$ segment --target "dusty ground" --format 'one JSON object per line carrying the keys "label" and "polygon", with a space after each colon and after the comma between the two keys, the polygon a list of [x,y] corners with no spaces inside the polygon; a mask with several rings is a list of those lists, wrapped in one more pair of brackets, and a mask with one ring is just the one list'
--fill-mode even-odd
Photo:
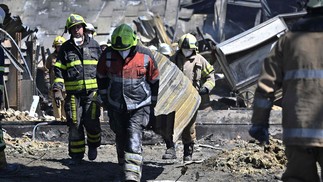
{"label": "dusty ground", "polygon": [[[240,181],[278,181],[283,171],[285,162],[282,145],[279,140],[271,140],[271,145],[267,146],[260,146],[252,142],[237,139],[235,140],[223,140],[211,141],[207,139],[203,139],[198,142],[199,146],[195,150],[193,158],[198,161],[193,164],[182,165],[182,144],[177,142],[177,153],[178,159],[172,160],[162,160],[161,157],[165,149],[164,144],[146,145],[143,147],[144,153],[144,161],[142,181],[217,181],[221,182]],[[12,138],[6,134],[7,147],[6,152],[9,163],[17,163],[21,165],[21,170],[15,177],[0,178],[0,181],[25,181],[29,182],[42,181],[114,181],[118,173],[118,168],[116,154],[114,145],[102,145],[98,151],[98,158],[92,162],[88,160],[86,155],[84,161],[79,165],[73,166],[68,164],[69,160],[67,153],[67,144],[58,142],[46,142],[32,141],[29,137],[17,138]]]}

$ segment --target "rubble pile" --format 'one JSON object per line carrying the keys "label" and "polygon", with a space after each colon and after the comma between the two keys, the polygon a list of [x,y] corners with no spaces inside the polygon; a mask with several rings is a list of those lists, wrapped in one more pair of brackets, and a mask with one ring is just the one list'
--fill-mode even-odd
{"label": "rubble pile", "polygon": [[50,149],[56,148],[67,147],[62,145],[64,145],[64,143],[58,142],[53,142],[45,141],[47,142],[42,141],[32,140],[31,137],[26,134],[23,137],[19,138],[15,138],[11,137],[8,133],[4,132],[4,139],[6,143],[6,151],[7,153],[18,154],[33,155],[37,155],[39,151],[46,151]]}
{"label": "rubble pile", "polygon": [[17,111],[13,109],[9,108],[8,110],[1,110],[0,113],[0,117],[2,121],[40,121],[44,120],[48,121],[56,119],[55,118],[51,116],[38,117],[38,115],[36,114],[33,116],[30,115],[28,111]]}
{"label": "rubble pile", "polygon": [[261,175],[269,172],[273,174],[283,171],[286,165],[287,161],[286,157],[284,153],[284,147],[281,140],[270,138],[270,144],[266,145],[260,145],[252,141],[250,142],[245,141],[241,140],[236,140],[235,143],[236,146],[231,149],[225,150],[214,156],[204,161],[205,167],[209,169],[220,170],[226,172],[244,174],[246,175],[257,174]]}

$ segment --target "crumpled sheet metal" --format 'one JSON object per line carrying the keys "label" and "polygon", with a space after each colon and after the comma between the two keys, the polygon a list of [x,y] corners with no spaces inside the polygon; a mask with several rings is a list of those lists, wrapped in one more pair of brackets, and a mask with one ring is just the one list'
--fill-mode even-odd
{"label": "crumpled sheet metal", "polygon": [[[178,139],[182,132],[194,115],[198,109],[201,102],[201,98],[197,91],[193,86],[190,81],[178,68],[175,64],[171,62],[168,58],[157,52],[154,52],[154,56],[157,62],[160,73],[160,82],[158,100],[157,104],[155,108],[155,114],[158,118],[159,115],[166,115],[175,112],[174,128],[173,133],[174,131],[173,140],[175,141]],[[157,119],[157,122],[170,122],[168,121],[161,121]],[[164,123],[158,123],[162,125]]]}

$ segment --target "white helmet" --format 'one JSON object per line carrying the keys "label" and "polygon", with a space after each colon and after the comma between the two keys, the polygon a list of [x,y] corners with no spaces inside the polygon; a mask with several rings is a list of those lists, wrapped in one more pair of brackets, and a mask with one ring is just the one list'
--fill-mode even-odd
{"label": "white helmet", "polygon": [[148,49],[155,51],[157,51],[157,47],[153,45],[151,45],[147,47],[150,48]]}
{"label": "white helmet", "polygon": [[173,51],[172,50],[171,46],[165,43],[160,43],[159,45],[158,52],[159,52],[164,55],[171,56]]}
{"label": "white helmet", "polygon": [[309,8],[316,8],[323,7],[323,0],[309,0],[307,4],[305,5]]}
{"label": "white helmet", "polygon": [[88,31],[91,31],[93,35],[96,35],[96,31],[94,26],[90,23],[86,23],[86,27],[84,28]]}

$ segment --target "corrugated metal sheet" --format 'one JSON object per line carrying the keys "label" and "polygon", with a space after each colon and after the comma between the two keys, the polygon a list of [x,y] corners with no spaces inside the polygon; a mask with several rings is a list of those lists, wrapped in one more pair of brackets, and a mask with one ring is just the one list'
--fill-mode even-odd
{"label": "corrugated metal sheet", "polygon": [[[177,141],[183,130],[198,109],[201,102],[201,98],[196,89],[192,85],[190,81],[178,68],[175,64],[171,62],[168,58],[157,52],[154,52],[155,59],[158,63],[158,65],[160,72],[160,83],[158,100],[157,104],[155,108],[155,114],[157,117],[161,115],[167,115],[175,112],[174,129],[173,141]],[[165,122],[165,126],[167,121],[157,119],[157,122]],[[158,123],[159,125],[163,125],[163,123]],[[165,129],[165,127],[162,128]]]}

